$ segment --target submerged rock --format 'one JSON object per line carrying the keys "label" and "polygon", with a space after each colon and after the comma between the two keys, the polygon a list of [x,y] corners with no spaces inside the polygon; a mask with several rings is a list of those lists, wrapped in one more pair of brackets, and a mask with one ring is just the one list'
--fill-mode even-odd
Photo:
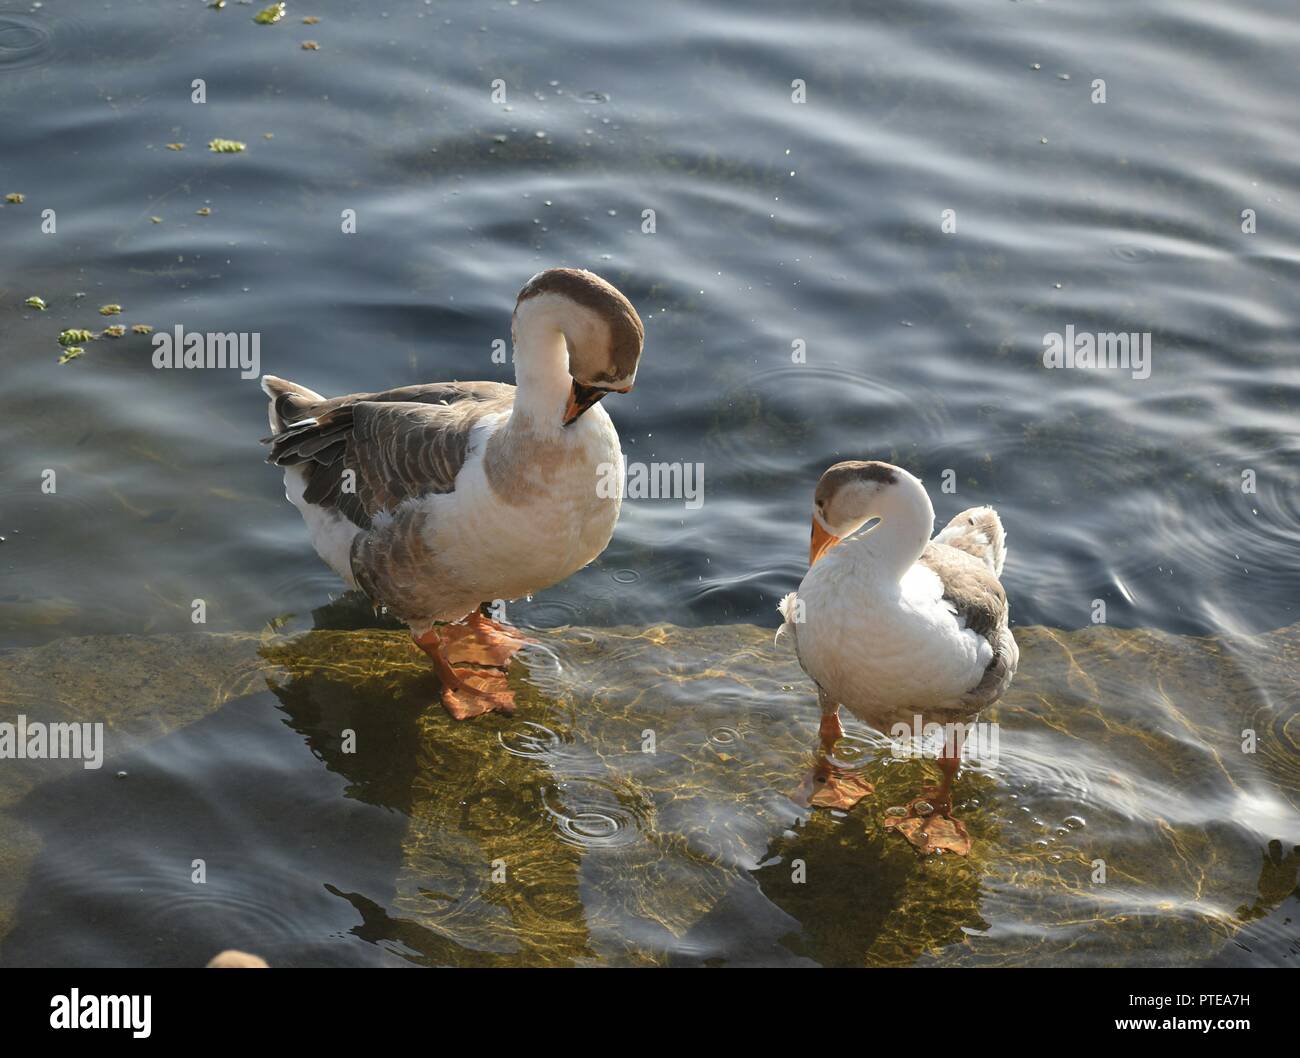
{"label": "submerged rock", "polygon": [[[346,778],[346,797],[404,813],[408,821],[391,895],[333,892],[356,908],[364,938],[389,943],[413,961],[462,965],[619,963],[1024,964],[1185,964],[1215,959],[1246,922],[1268,924],[1297,902],[1300,775],[1294,696],[1300,625],[1249,639],[1188,638],[1147,631],[1018,629],[1021,669],[1008,697],[981,719],[997,725],[996,760],[973,761],[957,781],[956,808],[974,842],[970,858],[921,857],[884,825],[889,807],[905,804],[938,773],[930,762],[892,757],[886,741],[847,720],[847,767],[876,790],[847,813],[808,808],[791,797],[814,760],[818,707],[808,681],[768,629],[735,625],[711,628],[569,629],[531,633],[540,641],[512,671],[520,702],[517,715],[455,723],[441,710],[429,665],[400,630],[319,630],[292,638],[215,635],[77,638],[0,656],[0,719],[103,720],[107,759],[171,734],[257,688],[269,688],[312,752],[294,767],[325,768]],[[14,806],[41,794],[38,784],[81,766],[74,762],[4,761],[0,771],[0,936],[11,926],[26,878],[42,844],[59,840],[19,823]]]}

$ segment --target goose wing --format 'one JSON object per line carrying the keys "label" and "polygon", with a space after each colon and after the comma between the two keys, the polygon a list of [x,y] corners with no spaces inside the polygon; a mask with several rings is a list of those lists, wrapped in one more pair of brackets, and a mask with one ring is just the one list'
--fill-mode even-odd
{"label": "goose wing", "polygon": [[[1015,672],[1018,662],[1018,648],[1009,628],[1009,610],[1005,592],[992,568],[992,549],[964,532],[956,536],[956,542],[944,542],[942,533],[927,545],[919,560],[920,564],[935,572],[942,586],[943,600],[965,627],[986,640],[992,651],[992,656],[979,681],[967,691],[966,698],[979,707],[995,701],[1005,689]],[[952,521],[949,528],[965,517],[965,513]],[[998,554],[998,569],[1004,556],[1003,551]]]}
{"label": "goose wing", "polygon": [[487,415],[511,409],[515,387],[497,383],[439,383],[313,402],[289,390],[275,397],[273,411],[283,423],[282,431],[263,441],[272,447],[267,461],[279,466],[300,466],[306,475],[305,501],[336,510],[360,528],[370,529],[376,517],[415,497],[452,492],[466,457],[473,428]]}

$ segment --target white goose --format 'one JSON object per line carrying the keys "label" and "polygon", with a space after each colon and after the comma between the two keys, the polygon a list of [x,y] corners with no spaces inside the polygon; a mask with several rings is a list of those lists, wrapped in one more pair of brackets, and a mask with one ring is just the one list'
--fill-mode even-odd
{"label": "white goose", "polygon": [[[996,511],[985,506],[960,512],[932,541],[934,510],[921,481],[901,468],[882,462],[849,461],[834,465],[823,474],[815,492],[809,569],[798,590],[779,603],[785,622],[777,636],[792,635],[802,669],[817,683],[822,711],[821,741],[826,754],[843,734],[838,711],[841,705],[874,729],[887,733],[898,724],[913,725],[967,723],[1004,693],[1018,664],[1018,648],[1009,628],[1007,598],[998,579],[1004,564],[1006,535]],[[961,744],[946,738],[940,761],[943,783],[910,803],[906,817],[886,819],[920,849],[968,852],[970,840],[963,826],[951,817],[951,785],[960,763]],[[859,536],[846,539],[874,518],[878,524]]]}
{"label": "white goose", "polygon": [[[268,375],[262,378],[272,432],[269,462],[285,468],[286,497],[302,512],[318,555],[345,581],[409,625],[415,643],[431,658],[442,683],[442,703],[456,719],[515,707],[503,670],[525,640],[479,613],[481,602],[524,596],[563,580],[596,558],[609,543],[620,509],[619,489],[599,489],[601,480],[622,480],[623,460],[615,427],[598,401],[609,392],[627,392],[633,384],[643,343],[644,327],[632,304],[611,284],[589,272],[556,267],[533,276],[520,292],[512,320],[516,386],[491,382],[436,383],[327,399],[305,387]],[[459,658],[485,667],[457,670],[448,651],[455,647]]]}

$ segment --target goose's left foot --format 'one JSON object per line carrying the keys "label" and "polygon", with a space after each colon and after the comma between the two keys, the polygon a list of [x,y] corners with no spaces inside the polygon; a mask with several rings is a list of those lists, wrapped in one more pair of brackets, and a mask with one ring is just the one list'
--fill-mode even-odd
{"label": "goose's left foot", "polygon": [[414,643],[431,659],[441,684],[441,704],[454,719],[462,720],[495,711],[513,713],[516,707],[514,692],[510,689],[505,669],[498,667],[471,669],[454,667],[447,657],[447,645],[440,630],[432,629],[418,636],[413,636]]}
{"label": "goose's left foot", "polygon": [[488,668],[475,670],[461,669],[454,670],[459,686],[451,687],[444,681],[441,694],[442,705],[455,720],[462,720],[483,715],[490,712],[514,713],[517,706],[514,693],[509,687],[506,675],[501,669]]}
{"label": "goose's left foot", "polygon": [[963,856],[968,856],[971,848],[971,839],[964,825],[958,820],[952,818],[952,784],[961,759],[957,757],[941,757],[938,762],[944,776],[939,786],[924,789],[920,795],[909,802],[902,815],[887,815],[884,821],[885,828],[895,829],[923,854],[947,851]]}
{"label": "goose's left foot", "polygon": [[928,788],[906,805],[904,815],[886,815],[884,822],[886,828],[895,829],[919,851],[925,854],[947,851],[968,857],[971,847],[971,839],[963,823],[952,817],[950,803],[941,796],[939,788]]}
{"label": "goose's left foot", "polygon": [[439,627],[438,632],[447,658],[453,663],[466,663],[507,669],[514,655],[524,646],[533,642],[510,628],[486,617],[476,610],[463,624],[448,624]]}

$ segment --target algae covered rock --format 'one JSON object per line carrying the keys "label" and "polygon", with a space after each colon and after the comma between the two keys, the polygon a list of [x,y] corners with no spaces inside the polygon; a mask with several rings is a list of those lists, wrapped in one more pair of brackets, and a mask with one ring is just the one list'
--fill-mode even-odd
{"label": "algae covered rock", "polygon": [[[150,744],[258,689],[311,751],[284,766],[336,772],[346,800],[380,806],[406,820],[389,891],[359,894],[322,885],[356,912],[357,934],[419,962],[444,965],[722,964],[1185,964],[1215,960],[1245,925],[1273,936],[1297,906],[1300,774],[1294,695],[1300,625],[1249,639],[1186,638],[1146,631],[1020,629],[1021,670],[1008,696],[985,717],[998,735],[957,781],[957,809],[975,839],[971,857],[919,857],[883,820],[936,774],[932,763],[893,756],[889,741],[847,719],[837,763],[874,783],[877,792],[847,812],[811,810],[795,796],[814,759],[818,710],[812,687],[769,630],[746,625],[692,628],[648,627],[540,631],[512,671],[519,712],[456,723],[441,710],[429,664],[401,631],[321,629],[290,638],[211,635],[75,639],[0,656],[0,699],[7,714],[104,721],[107,754]],[[0,867],[0,931],[5,929],[34,857],[59,835],[22,829],[9,810],[20,799],[38,799],[57,762],[6,762],[0,769],[0,821],[7,853]]]}

